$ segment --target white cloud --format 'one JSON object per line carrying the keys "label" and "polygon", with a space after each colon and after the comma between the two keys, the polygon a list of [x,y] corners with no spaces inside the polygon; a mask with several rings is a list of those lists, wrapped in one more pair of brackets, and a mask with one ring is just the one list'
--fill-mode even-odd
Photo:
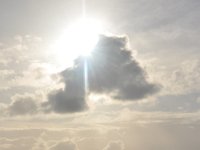
{"label": "white cloud", "polygon": [[125,149],[124,146],[123,142],[119,141],[114,141],[110,142],[105,148],[102,149],[105,150],[124,150]]}
{"label": "white cloud", "polygon": [[7,107],[7,111],[8,115],[14,116],[21,115],[31,115],[39,113],[40,109],[40,103],[43,101],[44,97],[41,93],[29,94],[27,93],[23,95],[17,94],[11,98],[12,100],[12,101]]}
{"label": "white cloud", "polygon": [[70,141],[63,141],[59,142],[52,146],[49,150],[78,150],[78,148],[76,144]]}
{"label": "white cloud", "polygon": [[[0,102],[8,103],[11,101],[11,97],[17,93],[22,94],[29,92],[33,92],[41,90],[46,90],[50,88],[54,88],[55,84],[57,81],[53,75],[55,72],[55,66],[50,63],[49,56],[52,54],[47,53],[47,47],[40,37],[37,37],[29,35],[25,35],[23,36],[19,35],[9,41],[4,41],[3,45],[0,48],[1,52],[0,55],[0,88],[1,98]],[[54,80],[51,79],[54,78]]]}
{"label": "white cloud", "polygon": [[48,150],[48,143],[47,145],[46,141],[44,141],[41,137],[36,140],[38,141],[36,141],[31,149],[32,150]]}
{"label": "white cloud", "polygon": [[[192,149],[196,150],[200,147],[199,140],[199,134],[200,130],[199,125],[199,120],[194,120],[199,118],[199,114],[195,113],[191,114],[183,114],[177,115],[173,113],[169,114],[159,113],[152,114],[148,113],[143,114],[138,112],[131,115],[133,120],[119,121],[110,123],[106,123],[80,124],[72,124],[64,118],[63,121],[65,124],[60,123],[62,119],[48,123],[41,121],[30,121],[28,125],[26,120],[16,121],[12,120],[12,129],[4,122],[11,123],[10,121],[3,121],[4,128],[0,128],[0,148],[3,150],[40,150],[94,150],[129,150],[138,149],[143,150],[168,149],[172,149],[176,146],[176,150],[185,150]],[[38,124],[37,128],[29,128],[34,126],[34,124]],[[135,115],[140,122],[134,120]],[[21,127],[17,127],[17,124],[21,122]],[[67,126],[71,124],[71,128]],[[181,122],[180,118],[183,118]],[[155,120],[161,120],[160,122]]]}
{"label": "white cloud", "polygon": [[0,138],[0,149],[3,150],[14,150],[12,149],[19,150],[25,150],[30,149],[32,145],[35,141],[33,138],[26,137],[26,138],[24,137],[22,138],[12,139],[4,138]]}

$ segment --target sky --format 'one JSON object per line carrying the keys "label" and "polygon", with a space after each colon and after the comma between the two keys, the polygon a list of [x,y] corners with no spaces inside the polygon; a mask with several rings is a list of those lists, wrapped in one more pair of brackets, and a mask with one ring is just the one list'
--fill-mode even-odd
{"label": "sky", "polygon": [[[159,150],[163,149],[180,150],[199,150],[200,126],[200,50],[200,27],[200,0],[194,0],[104,0],[16,0],[0,0],[0,107],[0,150],[7,150],[131,150]],[[82,55],[90,48],[92,53],[86,55]],[[81,52],[80,49],[86,50]]]}

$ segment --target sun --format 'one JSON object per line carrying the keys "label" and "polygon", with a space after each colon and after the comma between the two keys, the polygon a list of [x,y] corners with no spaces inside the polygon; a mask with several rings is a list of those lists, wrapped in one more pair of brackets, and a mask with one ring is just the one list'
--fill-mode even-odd
{"label": "sun", "polygon": [[99,39],[99,35],[102,31],[102,26],[100,22],[96,20],[83,18],[73,23],[67,27],[67,28],[58,39],[55,44],[54,47],[56,49],[56,53],[58,56],[59,61],[63,61],[63,63],[68,63],[68,64],[65,65],[69,65],[69,62],[72,63],[74,59],[80,56],[88,57],[96,45]]}

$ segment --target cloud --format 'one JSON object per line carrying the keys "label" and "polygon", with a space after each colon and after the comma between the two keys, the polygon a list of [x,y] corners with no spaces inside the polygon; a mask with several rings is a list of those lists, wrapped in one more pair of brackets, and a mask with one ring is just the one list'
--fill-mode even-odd
{"label": "cloud", "polygon": [[65,79],[68,81],[65,81],[65,87],[64,89],[60,89],[56,91],[51,92],[48,97],[48,102],[44,103],[44,106],[47,106],[47,110],[51,111],[52,110],[58,113],[75,112],[82,111],[86,109],[88,107],[85,100],[85,94],[83,78],[84,78],[83,73],[83,68],[81,67],[67,72],[71,75],[68,76],[72,79]]}
{"label": "cloud", "polygon": [[8,114],[12,116],[19,115],[35,114],[39,112],[38,111],[39,106],[38,108],[39,102],[38,104],[37,96],[26,94],[24,95],[14,95],[16,96],[12,97],[12,101],[10,105],[8,106],[7,111],[8,109]]}
{"label": "cloud", "polygon": [[37,37],[30,35],[19,36],[21,35],[15,37],[15,39],[11,38],[6,39],[3,44],[0,44],[0,52],[1,50],[0,57],[0,93],[1,97],[0,102],[7,103],[11,102],[10,96],[11,97],[17,93],[18,94],[28,93],[32,93],[37,90],[38,91],[47,87],[52,87],[51,75],[53,71],[54,65],[50,62],[54,59],[48,59],[52,56],[51,52],[47,52],[47,44],[39,37]]}
{"label": "cloud", "polygon": [[89,93],[107,94],[114,99],[125,101],[129,100],[130,101],[137,100],[141,99],[158,91],[158,86],[147,81],[147,76],[144,70],[132,56],[131,51],[127,47],[127,43],[128,41],[126,37],[109,36],[101,35],[98,43],[92,53],[90,57],[86,58],[82,57],[77,58],[74,62],[74,68],[68,68],[60,73],[65,84],[65,88],[53,92],[49,94],[49,99],[46,105],[49,109],[59,113],[72,112],[82,111],[87,108],[87,104],[85,99],[84,78],[84,68],[87,64],[87,69],[89,89]]}
{"label": "cloud", "polygon": [[110,142],[105,148],[102,149],[105,150],[124,150],[124,144],[120,141],[114,141]]}
{"label": "cloud", "polygon": [[176,95],[174,96],[180,95],[184,95],[193,93],[197,93],[199,92],[200,84],[200,79],[199,81],[200,75],[200,63],[199,58],[197,59],[198,58],[189,59],[189,55],[188,58],[181,61],[177,61],[175,65],[174,62],[172,66],[168,66],[161,64],[158,60],[156,63],[156,59],[153,63],[150,62],[146,63],[147,69],[148,67],[148,71],[152,76],[153,80],[155,80],[161,84],[162,84],[162,92],[158,93],[161,95]]}
{"label": "cloud", "polygon": [[0,114],[2,114],[2,116],[5,114],[6,108],[7,105],[2,103],[0,103]]}
{"label": "cloud", "polygon": [[12,149],[19,150],[25,150],[30,149],[30,148],[35,141],[35,139],[30,137],[31,138],[27,137],[23,137],[21,138],[12,139],[4,138],[0,138],[0,149],[3,150],[14,150]]}
{"label": "cloud", "polygon": [[133,57],[132,58],[131,52],[127,47],[127,42],[128,42],[126,37],[114,37],[102,36],[97,46],[92,55],[91,59],[88,60],[89,76],[89,84],[91,92],[103,93],[105,92],[112,93],[112,97],[116,99],[123,100],[135,100],[140,99],[144,97],[157,91],[158,87],[155,85],[147,82],[147,79],[145,71],[143,69]]}
{"label": "cloud", "polygon": [[47,141],[44,141],[41,137],[36,140],[38,141],[36,141],[31,149],[32,150],[48,150],[47,146],[48,148],[48,146],[46,142]]}
{"label": "cloud", "polygon": [[[80,121],[75,124],[69,121],[66,122],[66,118],[56,118],[56,120],[51,120],[47,121],[47,119],[32,120],[28,123],[25,119],[16,119],[11,122],[10,119],[6,120],[0,120],[0,150],[7,150],[55,150],[64,147],[68,150],[67,148],[74,148],[76,144],[80,150],[132,150],[136,149],[143,150],[172,149],[175,147],[179,150],[186,150],[190,149],[195,150],[200,147],[199,138],[200,128],[199,124],[200,118],[200,112],[186,113],[178,113],[154,112],[144,112],[124,111],[119,113],[113,112],[117,117],[119,116],[122,118],[116,120],[111,123],[100,123],[100,121],[95,121],[85,117],[85,114],[75,118]],[[109,118],[113,118],[112,113],[105,113],[105,116],[109,116]],[[93,116],[94,119],[103,119],[98,116]],[[123,119],[126,115],[130,116],[129,119]],[[84,123],[82,120],[83,116],[85,119]]]}
{"label": "cloud", "polygon": [[76,112],[85,110],[87,107],[87,105],[84,99],[84,93],[80,94],[78,92],[76,96],[76,91],[80,90],[77,83],[77,88],[76,90],[76,87],[72,87],[72,89],[66,90],[63,91],[62,89],[55,92],[56,93],[51,93],[49,96],[49,101],[44,105],[48,106],[50,103],[50,110],[52,110],[58,113],[72,112]]}
{"label": "cloud", "polygon": [[63,142],[59,142],[50,148],[49,150],[78,150],[78,148],[76,144],[70,141],[61,141]]}

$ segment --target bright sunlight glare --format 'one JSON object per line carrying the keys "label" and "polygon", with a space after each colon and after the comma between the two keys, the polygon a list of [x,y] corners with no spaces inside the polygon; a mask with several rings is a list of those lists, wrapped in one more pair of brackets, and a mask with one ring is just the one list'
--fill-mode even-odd
{"label": "bright sunlight glare", "polygon": [[[100,23],[100,22],[97,21],[92,19],[82,19],[72,24],[65,30],[61,36],[57,41],[54,47],[56,50],[56,55],[58,55],[58,57],[59,61],[63,61],[63,63],[69,62],[73,64],[73,60],[78,57],[81,56],[88,57],[93,49],[97,43],[99,38],[99,35],[102,31],[102,27]],[[64,65],[68,65],[70,64],[66,64]]]}

